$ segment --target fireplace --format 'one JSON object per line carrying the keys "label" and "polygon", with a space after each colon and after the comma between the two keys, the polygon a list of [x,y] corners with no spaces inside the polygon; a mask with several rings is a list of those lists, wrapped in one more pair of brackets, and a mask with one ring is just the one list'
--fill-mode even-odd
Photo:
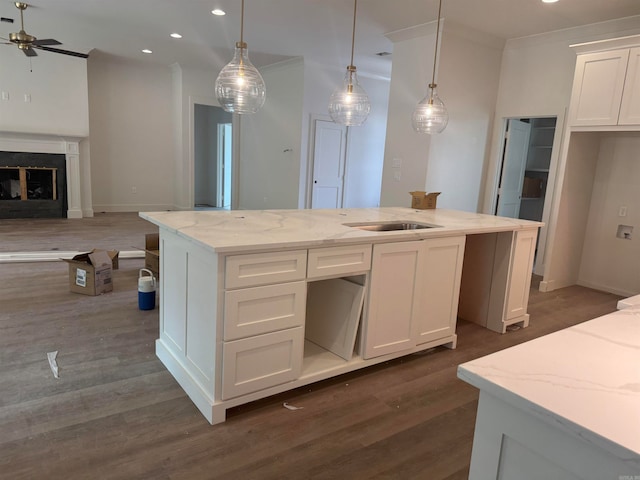
{"label": "fireplace", "polygon": [[67,204],[66,199],[66,159],[64,154],[14,152],[0,152],[0,218],[57,218],[66,217]]}
{"label": "fireplace", "polygon": [[[0,132],[0,218],[20,218],[57,217],[80,218],[94,215],[89,204],[83,216],[81,199],[81,182],[80,137],[61,137],[52,135]],[[90,196],[90,185],[86,186]]]}

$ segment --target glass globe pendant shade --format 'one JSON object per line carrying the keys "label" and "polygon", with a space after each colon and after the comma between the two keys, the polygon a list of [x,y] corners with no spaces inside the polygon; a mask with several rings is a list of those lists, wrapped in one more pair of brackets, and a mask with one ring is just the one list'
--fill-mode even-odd
{"label": "glass globe pendant shade", "polygon": [[368,96],[364,89],[359,85],[355,66],[349,66],[346,73],[344,83],[334,90],[330,98],[328,109],[332,120],[337,123],[348,126],[360,126],[366,121],[371,109],[371,104]]}
{"label": "glass globe pendant shade", "polygon": [[240,114],[250,114],[255,113],[264,105],[266,94],[266,89],[264,81],[260,73],[249,61],[246,42],[237,42],[233,59],[220,71],[215,83],[215,93],[219,103],[225,111]]}
{"label": "glass globe pendant shade", "polygon": [[430,91],[418,104],[415,109],[412,116],[412,125],[414,130],[418,133],[434,134],[442,132],[447,126],[449,117],[447,110],[444,104],[437,94],[435,89],[436,85],[430,83],[429,87]]}

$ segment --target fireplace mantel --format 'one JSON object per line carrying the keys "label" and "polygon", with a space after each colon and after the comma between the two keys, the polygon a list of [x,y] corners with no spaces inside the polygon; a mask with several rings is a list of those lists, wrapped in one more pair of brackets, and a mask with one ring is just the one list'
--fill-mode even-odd
{"label": "fireplace mantel", "polygon": [[36,153],[53,153],[64,154],[66,158],[67,202],[67,218],[83,218],[81,193],[80,154],[80,143],[85,137],[68,135],[64,136],[46,134],[30,133],[0,132],[0,151]]}

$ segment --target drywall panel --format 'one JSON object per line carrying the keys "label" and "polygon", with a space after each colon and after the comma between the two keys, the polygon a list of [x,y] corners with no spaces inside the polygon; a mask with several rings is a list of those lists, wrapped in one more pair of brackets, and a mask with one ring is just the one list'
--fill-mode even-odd
{"label": "drywall panel", "polygon": [[[625,296],[630,296],[640,293],[640,156],[640,132],[612,134],[602,136],[593,186],[578,281],[579,284]],[[616,237],[619,225],[626,225],[632,227],[633,231],[628,239]]]}
{"label": "drywall panel", "polygon": [[173,162],[172,83],[171,70],[167,67],[150,64],[116,61],[104,56],[96,56],[89,61],[89,95],[91,140],[90,149],[93,207],[95,211],[143,211],[170,209],[173,204]]}

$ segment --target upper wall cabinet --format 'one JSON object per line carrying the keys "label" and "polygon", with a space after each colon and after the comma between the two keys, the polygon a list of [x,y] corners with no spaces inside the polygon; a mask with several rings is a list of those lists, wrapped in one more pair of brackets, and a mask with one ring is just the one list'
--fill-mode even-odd
{"label": "upper wall cabinet", "polygon": [[630,49],[629,58],[619,117],[618,125],[640,125],[640,47]]}
{"label": "upper wall cabinet", "polygon": [[570,125],[580,127],[603,126],[640,125],[640,46],[626,48],[614,49],[589,53],[579,53],[577,60],[570,109]]}

